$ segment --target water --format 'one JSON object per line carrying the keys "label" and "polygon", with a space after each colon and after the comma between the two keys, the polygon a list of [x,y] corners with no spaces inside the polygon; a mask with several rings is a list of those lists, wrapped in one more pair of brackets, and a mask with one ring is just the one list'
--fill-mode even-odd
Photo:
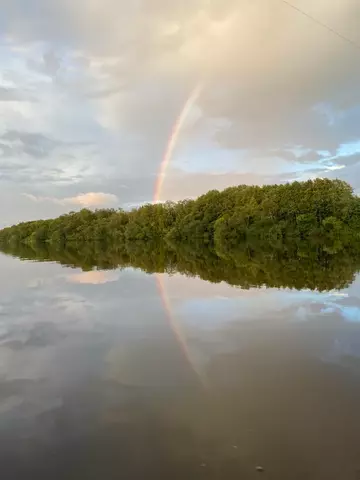
{"label": "water", "polygon": [[26,261],[0,255],[0,456],[1,478],[7,480],[28,478],[77,480],[110,479],[277,479],[347,480],[360,478],[360,277],[352,277],[347,286],[324,290],[255,287],[241,288],[174,273],[150,274],[134,268],[84,271],[55,263]]}

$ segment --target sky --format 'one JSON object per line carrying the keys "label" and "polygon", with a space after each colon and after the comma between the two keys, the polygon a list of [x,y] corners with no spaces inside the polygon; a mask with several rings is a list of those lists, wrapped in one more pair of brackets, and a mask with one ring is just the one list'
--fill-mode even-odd
{"label": "sky", "polygon": [[161,200],[176,200],[197,196],[213,188],[221,189],[231,185],[277,183],[319,177],[339,178],[347,181],[360,193],[360,31],[359,27],[360,5],[357,0],[292,0],[293,4],[339,34],[332,33],[281,0],[136,0],[0,0],[0,226],[36,218],[46,218],[82,208],[128,208],[152,201],[157,177],[174,125],[191,93],[201,84],[201,92],[191,109],[177,140],[160,195]]}

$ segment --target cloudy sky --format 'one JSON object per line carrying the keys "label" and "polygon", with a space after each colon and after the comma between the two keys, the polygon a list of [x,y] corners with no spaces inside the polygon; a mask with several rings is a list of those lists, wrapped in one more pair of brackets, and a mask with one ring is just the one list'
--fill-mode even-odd
{"label": "cloudy sky", "polygon": [[[203,88],[190,112],[177,142],[161,193],[162,200],[196,196],[210,189],[241,183],[271,183],[325,176],[342,178],[350,182],[357,192],[360,187],[360,48],[345,41],[279,0],[0,0],[0,224],[4,225],[26,219],[51,216],[84,207],[127,207],[152,200],[157,175],[172,128],[187,99],[199,84]],[[354,0],[292,0],[295,5],[360,46],[360,3]]]}

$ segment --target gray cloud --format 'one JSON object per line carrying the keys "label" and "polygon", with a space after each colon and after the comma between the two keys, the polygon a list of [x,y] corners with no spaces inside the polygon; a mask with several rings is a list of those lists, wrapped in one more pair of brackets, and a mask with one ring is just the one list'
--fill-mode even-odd
{"label": "gray cloud", "polygon": [[42,74],[55,78],[57,74],[60,69],[61,65],[60,59],[58,58],[53,50],[49,50],[43,54],[42,59],[38,60],[31,58],[28,60],[27,64],[29,68],[34,70]]}
{"label": "gray cloud", "polygon": [[[7,184],[17,185],[22,188],[22,193],[31,189],[36,189],[33,193],[40,197],[46,196],[51,197],[55,186],[65,189],[68,185],[73,184],[77,189],[75,196],[84,191],[78,185],[88,177],[95,176],[95,167],[93,146],[89,143],[79,142],[67,142],[38,133],[31,133],[23,131],[10,130],[0,135],[0,181],[2,185]],[[65,197],[70,196],[63,192],[58,196]],[[42,191],[38,192],[39,187]]]}
{"label": "gray cloud", "polygon": [[3,87],[0,87],[0,101],[13,101],[18,99],[18,96],[15,89],[11,89]]}
{"label": "gray cloud", "polygon": [[360,164],[354,164],[356,165],[351,165],[347,168],[341,170],[341,175],[338,174],[338,172],[331,172],[331,173],[327,175],[331,178],[340,178],[345,181],[346,181],[352,186],[355,191],[356,195],[360,195]]}
{"label": "gray cloud", "polygon": [[0,143],[0,157],[5,157],[12,156],[13,154],[13,148],[10,146],[9,145]]}
{"label": "gray cloud", "polygon": [[338,158],[338,161],[346,166],[352,166],[357,165],[360,161],[360,153],[357,153],[352,155],[346,156],[342,156]]}
{"label": "gray cloud", "polygon": [[18,102],[29,101],[33,102],[35,100],[26,93],[28,92],[23,92],[16,88],[1,87],[0,85],[0,102]]}
{"label": "gray cloud", "polygon": [[86,94],[88,98],[94,98],[94,99],[98,98],[109,97],[118,94],[120,90],[120,87],[108,87],[106,88],[101,89],[94,91],[90,91]]}
{"label": "gray cloud", "polygon": [[33,133],[11,130],[0,135],[0,147],[3,151],[3,155],[12,156],[16,156],[22,153],[38,158],[42,158],[48,156],[54,149],[63,144],[63,142],[54,140],[40,133]]}

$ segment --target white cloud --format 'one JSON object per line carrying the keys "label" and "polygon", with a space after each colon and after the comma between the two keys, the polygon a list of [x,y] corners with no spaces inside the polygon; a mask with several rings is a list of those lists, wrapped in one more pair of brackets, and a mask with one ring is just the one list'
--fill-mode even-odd
{"label": "white cloud", "polygon": [[86,208],[97,207],[109,206],[117,204],[119,200],[117,196],[113,194],[106,193],[100,192],[90,192],[71,197],[64,198],[46,197],[36,196],[32,194],[22,194],[30,200],[34,202],[52,202],[56,204],[65,206],[72,205]]}

